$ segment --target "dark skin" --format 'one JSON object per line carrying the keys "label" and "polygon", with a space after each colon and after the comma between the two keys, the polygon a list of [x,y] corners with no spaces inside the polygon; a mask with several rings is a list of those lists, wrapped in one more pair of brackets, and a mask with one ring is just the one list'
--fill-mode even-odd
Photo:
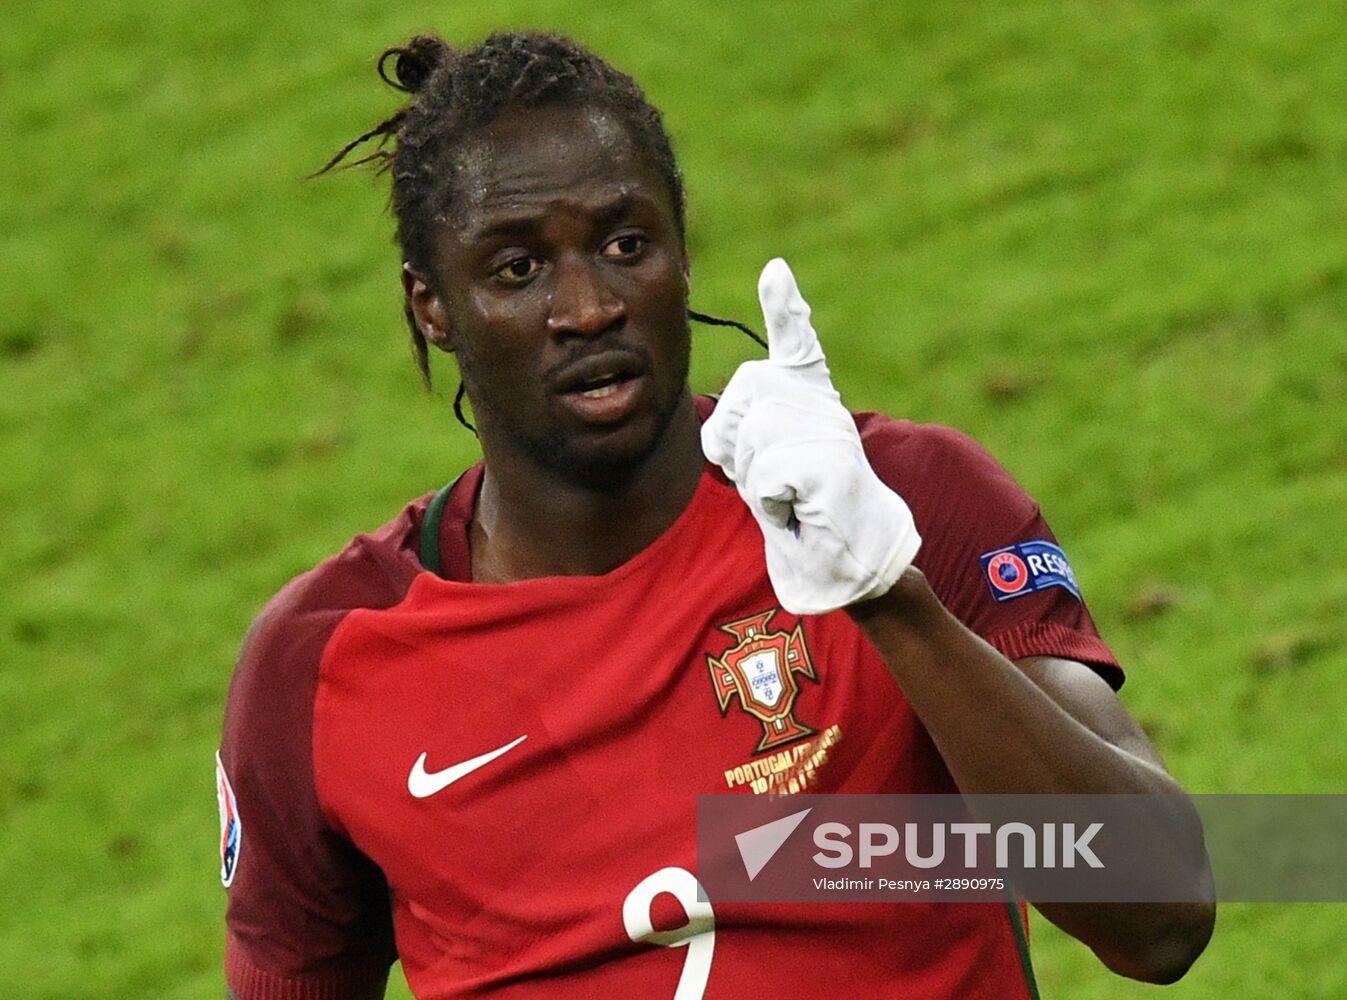
{"label": "dark skin", "polygon": [[[1049,657],[1028,657],[1012,662],[962,625],[940,602],[919,570],[910,567],[887,595],[845,609],[876,646],[935,743],[959,789],[966,794],[1164,794],[1168,812],[1160,818],[1171,835],[1170,881],[1192,899],[1215,898],[1198,816],[1178,783],[1169,775],[1153,745],[1104,680],[1084,663]],[[1214,927],[1215,903],[1043,903],[1034,904],[1045,917],[1092,948],[1101,961],[1116,973],[1151,983],[1170,983],[1181,977],[1205,948]],[[994,705],[995,711],[968,709]]]}
{"label": "dark skin", "polygon": [[[455,215],[439,242],[436,275],[403,271],[407,298],[427,341],[455,354],[475,414],[487,469],[470,533],[475,581],[500,582],[547,575],[603,574],[631,558],[674,521],[692,496],[702,470],[697,419],[688,385],[687,260],[668,192],[654,167],[634,149],[624,129],[607,115],[586,109],[548,109],[507,115],[484,128],[461,156],[455,183]],[[622,385],[632,399],[618,420],[586,413],[572,390],[576,377],[632,374]]]}
{"label": "dark skin", "polygon": [[[456,354],[478,426],[487,469],[470,532],[474,581],[505,582],[545,576],[607,573],[649,545],[680,515],[695,491],[705,465],[687,378],[687,259],[668,193],[654,168],[610,117],[593,109],[555,108],[506,115],[480,131],[453,172],[456,213],[444,230],[433,274],[404,269],[406,299],[427,341]],[[876,647],[938,747],[957,785],[965,793],[1174,793],[1175,872],[1198,894],[1211,883],[1190,804],[1139,727],[1099,675],[1082,663],[1039,656],[1010,662],[948,612],[914,567],[885,596],[845,609]],[[1042,904],[1043,915],[1089,945],[1110,969],[1133,978],[1165,983],[1181,976],[1206,946],[1214,924],[1214,906],[1203,904]]]}

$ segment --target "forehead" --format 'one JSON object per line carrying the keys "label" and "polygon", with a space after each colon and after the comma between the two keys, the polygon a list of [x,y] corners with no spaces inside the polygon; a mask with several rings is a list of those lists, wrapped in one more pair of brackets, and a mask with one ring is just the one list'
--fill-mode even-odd
{"label": "forehead", "polygon": [[458,148],[450,169],[449,206],[444,218],[456,229],[465,234],[506,215],[544,212],[552,205],[644,195],[672,208],[672,198],[652,153],[638,146],[628,127],[609,111],[591,107],[546,107],[508,113],[467,135]]}

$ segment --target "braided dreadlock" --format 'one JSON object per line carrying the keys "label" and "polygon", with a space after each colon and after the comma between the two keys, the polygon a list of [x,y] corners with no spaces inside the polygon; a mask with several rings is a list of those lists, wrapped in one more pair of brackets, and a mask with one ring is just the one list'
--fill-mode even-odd
{"label": "braided dreadlock", "polygon": [[[613,114],[650,158],[667,187],[680,239],[685,236],[685,195],[682,179],[660,112],[649,103],[637,82],[572,40],[554,34],[498,32],[468,50],[458,51],[436,35],[418,35],[402,46],[383,51],[378,63],[378,75],[390,86],[412,96],[407,105],[339,150],[315,175],[331,171],[364,142],[378,140],[374,151],[346,165],[375,164],[392,175],[392,206],[397,222],[396,238],[405,261],[422,276],[434,276],[434,225],[451,209],[453,164],[464,137],[507,111],[532,109],[548,105],[591,106]],[[406,310],[414,357],[427,389],[431,383],[427,344],[408,303]],[[688,312],[697,321],[737,327],[762,344],[761,338],[740,323]],[[462,411],[463,389],[461,383],[453,405],[459,421],[471,428]],[[390,137],[396,141],[392,152],[384,148]]]}

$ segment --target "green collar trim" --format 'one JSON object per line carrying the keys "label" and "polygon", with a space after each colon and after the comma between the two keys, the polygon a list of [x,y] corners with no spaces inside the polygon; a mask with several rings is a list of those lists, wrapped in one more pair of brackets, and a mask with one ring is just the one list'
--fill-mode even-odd
{"label": "green collar trim", "polygon": [[443,577],[440,555],[440,528],[444,509],[451,491],[461,477],[461,473],[439,490],[428,505],[421,528],[419,544],[419,555],[422,566],[437,576]]}

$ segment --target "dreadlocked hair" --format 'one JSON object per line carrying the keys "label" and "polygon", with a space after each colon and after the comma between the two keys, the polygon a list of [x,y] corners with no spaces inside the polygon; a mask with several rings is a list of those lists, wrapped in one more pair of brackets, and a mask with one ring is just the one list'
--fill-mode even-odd
{"label": "dreadlocked hair", "polygon": [[[662,117],[634,80],[571,39],[548,33],[497,32],[472,48],[459,51],[435,34],[423,34],[381,53],[377,66],[379,77],[391,87],[411,96],[405,106],[340,149],[313,177],[343,166],[373,165],[392,176],[391,206],[397,222],[396,239],[405,262],[428,280],[434,280],[435,225],[452,210],[454,161],[465,137],[507,112],[554,105],[589,106],[611,113],[622,123],[659,172],[668,190],[680,239],[685,236],[685,195],[683,182]],[[409,305],[405,306],[414,358],[427,389],[431,386],[428,346]],[[372,152],[346,163],[347,156],[370,140],[377,140]],[[454,404],[460,421],[471,428],[461,411],[461,385]],[[690,312],[692,319],[715,322],[714,318]],[[748,329],[730,320],[719,323]]]}

